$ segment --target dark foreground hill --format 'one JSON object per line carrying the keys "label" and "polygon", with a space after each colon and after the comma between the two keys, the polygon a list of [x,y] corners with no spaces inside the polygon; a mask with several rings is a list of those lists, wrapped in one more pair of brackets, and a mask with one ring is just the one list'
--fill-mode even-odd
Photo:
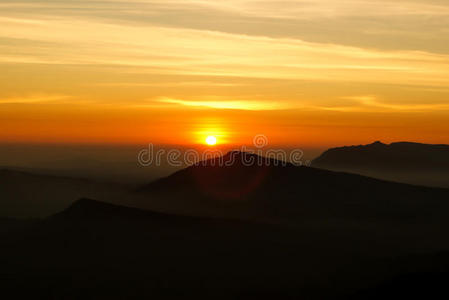
{"label": "dark foreground hill", "polygon": [[[63,212],[45,219],[14,226],[0,235],[0,285],[2,297],[9,299],[190,299],[281,299],[346,299],[351,296],[360,299],[359,295],[387,298],[392,282],[396,293],[407,292],[417,288],[427,288],[419,284],[408,286],[402,278],[412,275],[424,276],[431,271],[434,277],[445,278],[449,266],[447,254],[431,255],[415,255],[393,248],[389,254],[380,254],[375,247],[378,237],[364,237],[362,233],[345,236],[339,232],[291,229],[270,225],[227,220],[168,215],[108,204],[86,199],[75,203]],[[442,292],[446,293],[444,281],[433,281],[433,290],[427,290],[427,296],[433,297]],[[371,243],[372,249],[361,251],[358,245],[363,241]]]}
{"label": "dark foreground hill", "polygon": [[444,187],[449,187],[449,145],[434,145],[406,142],[402,142],[387,144],[377,142],[367,145],[351,146],[329,149],[312,162],[312,166],[329,170],[350,172],[383,179],[415,184]]}

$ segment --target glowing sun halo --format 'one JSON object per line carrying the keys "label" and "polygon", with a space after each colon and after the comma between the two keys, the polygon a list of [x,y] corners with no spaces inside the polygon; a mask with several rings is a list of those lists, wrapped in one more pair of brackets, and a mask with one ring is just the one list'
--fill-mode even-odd
{"label": "glowing sun halo", "polygon": [[207,138],[205,140],[206,144],[211,146],[216,144],[217,142],[217,140],[215,136],[207,136]]}

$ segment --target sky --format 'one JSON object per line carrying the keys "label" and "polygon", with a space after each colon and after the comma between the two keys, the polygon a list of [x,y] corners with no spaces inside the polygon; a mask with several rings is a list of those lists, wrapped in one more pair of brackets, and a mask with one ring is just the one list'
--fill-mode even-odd
{"label": "sky", "polygon": [[449,2],[445,0],[302,0],[286,1],[260,0],[155,0],[87,0],[3,1],[0,5],[0,142],[115,144],[147,143],[184,145],[202,143],[208,135],[215,135],[221,144],[250,144],[254,135],[266,135],[272,145],[323,147],[368,143],[378,140],[386,142],[411,141],[430,143],[449,143]]}

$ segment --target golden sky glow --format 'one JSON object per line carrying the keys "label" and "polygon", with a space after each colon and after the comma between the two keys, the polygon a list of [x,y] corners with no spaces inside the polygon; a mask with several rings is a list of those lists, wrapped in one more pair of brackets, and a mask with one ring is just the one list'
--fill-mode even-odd
{"label": "golden sky glow", "polygon": [[87,1],[52,0],[29,1],[1,1],[0,11],[0,141],[111,143],[204,143],[205,136],[214,135],[222,143],[249,143],[255,134],[266,134],[274,144],[325,146],[370,142],[375,139],[386,141],[407,140],[447,144],[449,137],[449,2],[439,0],[325,0],[267,1],[207,0],[121,1],[115,0]]}

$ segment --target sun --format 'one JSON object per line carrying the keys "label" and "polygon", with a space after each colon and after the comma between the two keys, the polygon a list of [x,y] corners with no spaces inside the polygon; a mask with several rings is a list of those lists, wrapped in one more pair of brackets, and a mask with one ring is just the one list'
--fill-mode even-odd
{"label": "sun", "polygon": [[205,140],[206,144],[212,146],[216,144],[217,142],[217,138],[214,136],[207,136],[207,138]]}

